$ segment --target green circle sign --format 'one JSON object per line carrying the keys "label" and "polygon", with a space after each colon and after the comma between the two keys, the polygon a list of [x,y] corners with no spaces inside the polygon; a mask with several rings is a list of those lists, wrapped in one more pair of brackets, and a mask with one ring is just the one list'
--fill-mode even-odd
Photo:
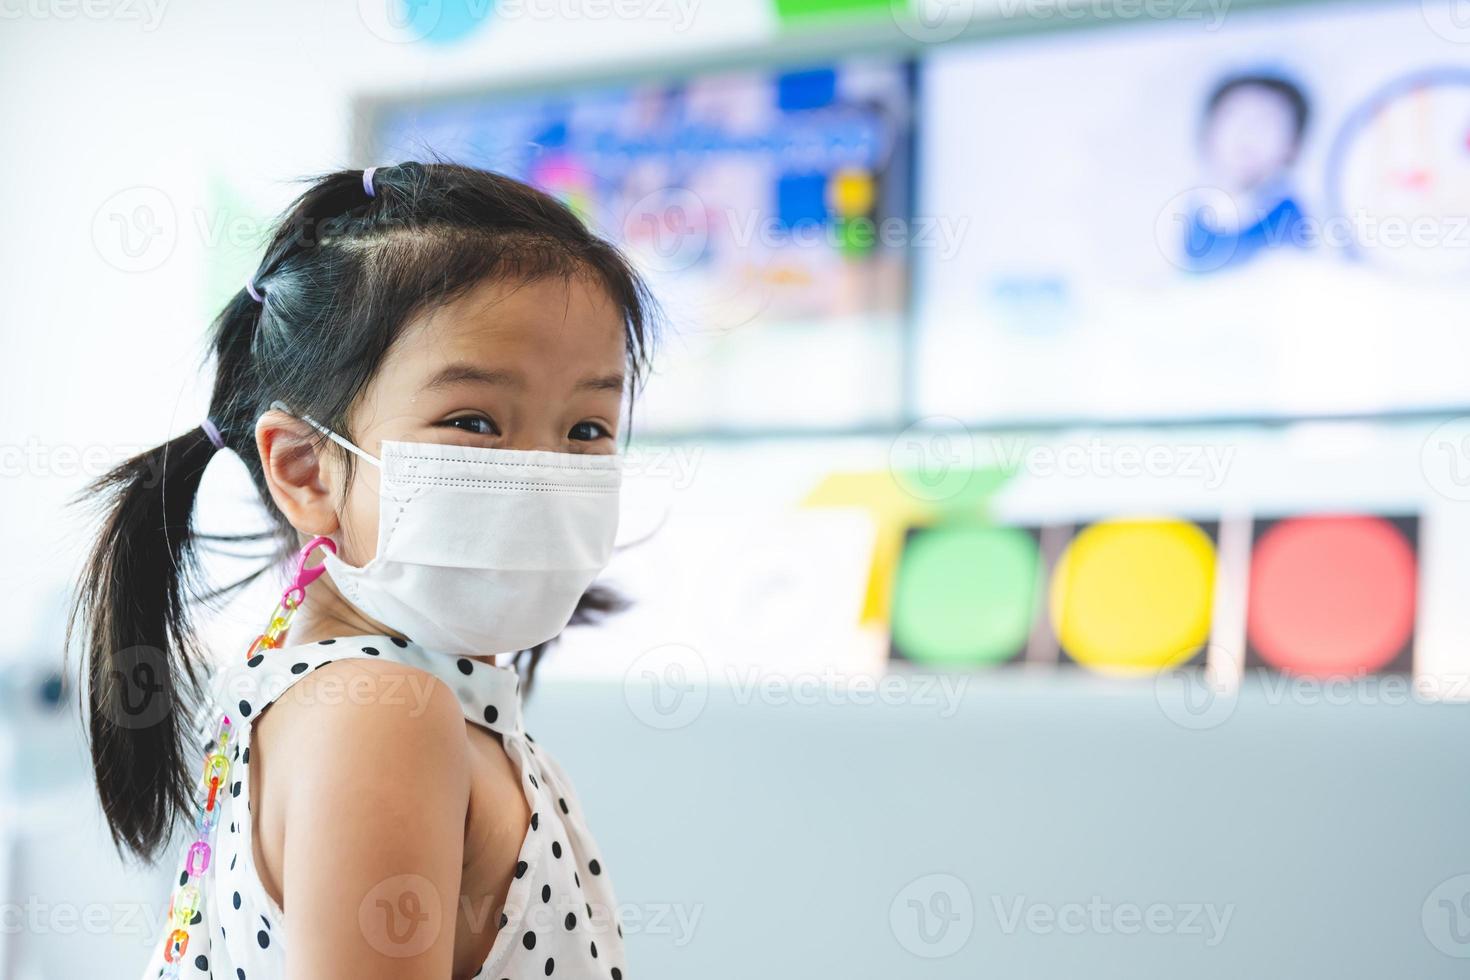
{"label": "green circle sign", "polygon": [[899,564],[892,607],[892,640],[898,653],[915,662],[939,665],[985,665],[1005,662],[1023,651],[1035,620],[1039,600],[1040,556],[1036,541],[1030,533],[1014,528],[964,524],[913,530]]}

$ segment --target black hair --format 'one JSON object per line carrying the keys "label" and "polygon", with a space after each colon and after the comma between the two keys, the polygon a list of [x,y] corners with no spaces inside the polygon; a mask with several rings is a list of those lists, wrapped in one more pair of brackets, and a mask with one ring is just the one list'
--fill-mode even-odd
{"label": "black hair", "polygon": [[1213,117],[1219,106],[1231,93],[1244,88],[1262,88],[1282,98],[1292,111],[1294,120],[1294,139],[1299,142],[1306,130],[1310,117],[1309,102],[1302,88],[1290,79],[1280,75],[1257,73],[1232,75],[1218,84],[1207,100],[1204,113],[1206,124]]}
{"label": "black hair", "polygon": [[[269,532],[222,540],[264,539],[275,559],[254,575],[211,592],[204,588],[192,518],[202,475],[217,448],[202,425],[128,460],[90,486],[87,495],[105,506],[101,531],[81,575],[67,637],[81,635],[86,652],[87,722],[98,793],[115,843],[147,859],[168,840],[175,817],[190,805],[193,788],[191,715],[200,695],[203,669],[189,614],[192,599],[221,597],[245,584],[296,550],[298,535],[271,501],[255,441],[255,422],[276,399],[350,437],[347,414],[408,322],[486,280],[529,281],[550,277],[592,276],[618,307],[625,324],[630,403],[647,371],[653,332],[652,304],[644,284],[617,249],[590,232],[568,207],[532,187],[497,173],[436,161],[378,168],[366,194],[363,170],[345,170],[317,178],[279,220],[253,281],[261,303],[242,287],[215,320],[209,342],[216,373],[208,413],[226,447],[242,459],[275,526]],[[571,622],[585,622],[622,605],[614,594],[595,588],[582,597]],[[547,643],[514,658],[526,686]]]}

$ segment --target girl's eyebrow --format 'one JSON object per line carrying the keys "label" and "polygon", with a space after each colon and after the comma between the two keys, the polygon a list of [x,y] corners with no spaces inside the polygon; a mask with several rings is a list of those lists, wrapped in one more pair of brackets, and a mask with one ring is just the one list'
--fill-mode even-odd
{"label": "girl's eyebrow", "polygon": [[473,383],[514,387],[523,387],[524,383],[518,373],[505,370],[489,370],[463,362],[451,364],[441,369],[420,388],[422,392],[467,383]]}
{"label": "girl's eyebrow", "polygon": [[621,371],[607,374],[584,377],[575,386],[576,390],[583,391],[610,391],[621,392],[625,384],[625,376]]}
{"label": "girl's eyebrow", "polygon": [[[459,384],[472,383],[504,386],[514,388],[524,388],[524,380],[518,372],[501,369],[490,370],[466,363],[456,362],[441,369],[421,387],[421,391],[434,390]],[[626,381],[625,376],[621,371],[604,374],[587,376],[578,381],[574,387],[579,391],[623,391]]]}

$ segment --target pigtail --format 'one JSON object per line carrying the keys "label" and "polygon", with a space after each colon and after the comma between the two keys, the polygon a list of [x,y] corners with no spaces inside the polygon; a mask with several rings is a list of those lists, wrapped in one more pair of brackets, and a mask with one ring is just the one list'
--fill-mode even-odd
{"label": "pigtail", "polygon": [[145,858],[153,855],[169,838],[173,814],[188,804],[191,786],[185,776],[189,720],[200,689],[186,599],[197,569],[191,520],[204,469],[217,449],[204,429],[199,427],[156,448],[134,456],[92,484],[88,492],[105,510],[100,536],[84,566],[67,636],[80,636],[85,652],[88,734],[100,799],[115,843]]}

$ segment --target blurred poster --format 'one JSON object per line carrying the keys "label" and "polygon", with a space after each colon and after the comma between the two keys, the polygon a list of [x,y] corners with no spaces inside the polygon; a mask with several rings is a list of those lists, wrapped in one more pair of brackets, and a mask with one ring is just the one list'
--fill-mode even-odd
{"label": "blurred poster", "polygon": [[969,219],[968,233],[953,252],[914,250],[920,323],[918,389],[922,411],[980,421],[1220,418],[1450,409],[1470,403],[1463,367],[1470,351],[1470,73],[1462,46],[1434,31],[1418,3],[1233,12],[1220,23],[1186,17],[1011,44],[939,49],[925,64],[919,211]]}
{"label": "blurred poster", "polygon": [[879,424],[897,419],[900,378],[897,362],[907,289],[904,242],[891,231],[909,216],[912,68],[902,60],[849,60],[793,70],[747,70],[654,83],[574,89],[520,97],[500,95],[384,106],[376,113],[372,141],[377,160],[423,159],[435,155],[507,173],[554,193],[601,233],[622,245],[646,275],[673,329],[640,415],[643,431],[735,431]]}

